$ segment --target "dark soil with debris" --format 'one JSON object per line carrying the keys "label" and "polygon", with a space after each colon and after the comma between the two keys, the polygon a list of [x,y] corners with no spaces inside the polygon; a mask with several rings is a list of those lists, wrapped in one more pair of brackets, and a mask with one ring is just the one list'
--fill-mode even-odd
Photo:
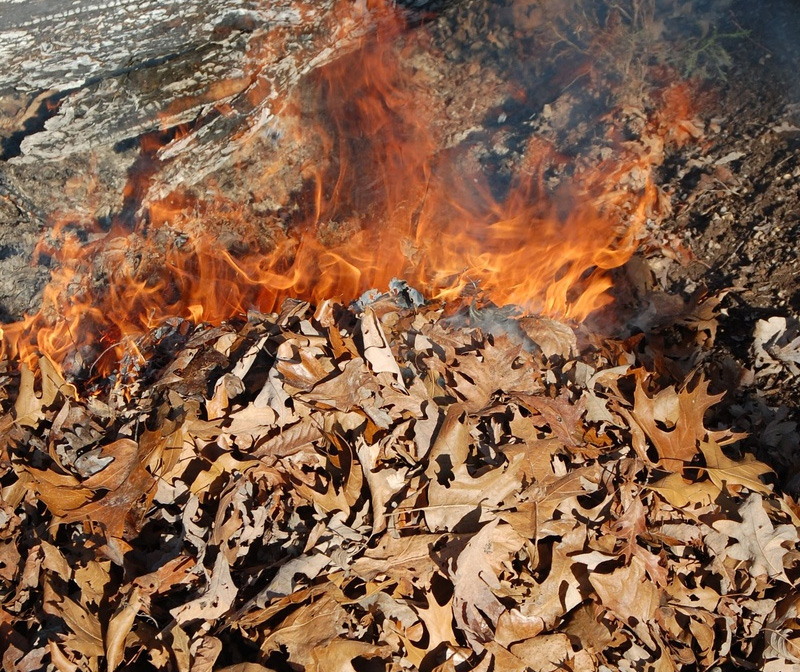
{"label": "dark soil with debris", "polygon": [[748,34],[735,41],[730,51],[733,61],[723,81],[713,83],[713,100],[703,113],[718,130],[704,145],[678,154],[662,169],[663,183],[672,194],[675,213],[659,235],[671,237],[691,252],[688,256],[675,255],[681,262],[650,258],[661,277],[657,282],[667,293],[689,295],[701,285],[711,292],[726,291],[718,338],[706,365],[717,371],[716,388],[728,392],[718,411],[720,422],[732,422],[750,435],[742,444],[774,467],[790,491],[800,491],[800,452],[796,433],[800,398],[795,376],[789,369],[769,376],[754,376],[754,332],[758,321],[777,316],[785,317],[790,325],[796,325],[800,308],[798,237],[800,233],[800,83],[793,74],[800,60],[800,8],[793,2],[737,3],[733,4],[722,32],[743,28]]}

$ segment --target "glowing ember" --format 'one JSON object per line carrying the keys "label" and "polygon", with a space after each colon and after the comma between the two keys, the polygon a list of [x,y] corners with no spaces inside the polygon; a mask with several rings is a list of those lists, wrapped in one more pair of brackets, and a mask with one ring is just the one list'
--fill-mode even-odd
{"label": "glowing ember", "polygon": [[[324,108],[326,121],[297,131],[321,143],[329,160],[309,169],[314,203],[298,208],[306,217],[293,219],[287,233],[266,240],[259,223],[242,217],[238,207],[222,198],[200,202],[176,194],[152,207],[133,232],[119,225],[88,243],[62,229],[60,249],[40,249],[59,261],[39,313],[5,329],[6,354],[29,360],[43,353],[59,364],[71,360],[70,369],[109,371],[136,338],[170,316],[217,323],[252,309],[270,312],[286,298],[352,300],[371,287],[385,288],[392,277],[403,278],[433,299],[456,301],[479,292],[498,304],[511,303],[551,316],[579,320],[610,301],[608,270],[621,266],[633,254],[647,217],[657,217],[661,197],[651,178],[652,168],[662,162],[665,143],[685,141],[693,131],[685,88],[676,85],[663,93],[663,111],[644,122],[643,143],[612,142],[616,150],[611,158],[575,166],[572,183],[551,193],[544,186],[544,171],[567,161],[544,141],[532,140],[507,197],[498,203],[482,175],[468,174],[439,149],[431,95],[422,76],[405,67],[397,22],[386,23],[354,53],[316,71],[306,84],[314,87],[316,104]],[[231,250],[210,229],[210,221],[234,221],[239,238]],[[147,190],[147,183],[130,186],[131,195]],[[98,267],[104,270],[106,283],[97,287]]]}

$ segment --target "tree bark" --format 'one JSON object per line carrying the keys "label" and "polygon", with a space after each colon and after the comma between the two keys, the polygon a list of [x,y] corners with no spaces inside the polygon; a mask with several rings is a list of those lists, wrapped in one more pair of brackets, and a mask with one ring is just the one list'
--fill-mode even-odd
{"label": "tree bark", "polygon": [[[345,50],[369,27],[372,17],[354,0],[321,0],[305,10],[294,0],[273,0],[263,3],[245,0],[0,0],[0,109],[3,96],[27,95],[32,100],[46,91],[60,100],[43,124],[31,124],[32,110],[3,125],[3,135],[18,138],[17,162],[59,161],[153,131],[185,124],[197,124],[195,131],[164,153],[164,158],[174,160],[191,147],[192,174],[200,177],[219,167],[222,157],[228,156],[231,129],[245,123],[248,135],[259,131],[271,120],[276,102],[299,77]],[[172,172],[183,179],[185,171],[179,168]],[[215,111],[225,108],[224,117]]]}
{"label": "tree bark", "polygon": [[[81,88],[88,82],[141,67],[149,61],[163,61],[206,45],[244,21],[259,19],[258,3],[242,0],[0,0],[0,90],[10,88],[31,92],[46,90],[62,91]],[[273,19],[280,20],[280,12],[276,12]]]}

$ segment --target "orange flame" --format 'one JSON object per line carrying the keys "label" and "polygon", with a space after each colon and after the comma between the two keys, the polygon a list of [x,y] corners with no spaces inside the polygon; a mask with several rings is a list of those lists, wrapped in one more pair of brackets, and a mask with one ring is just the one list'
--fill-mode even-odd
{"label": "orange flame", "polygon": [[[466,173],[454,152],[439,151],[431,102],[423,79],[411,73],[395,37],[398,24],[385,24],[355,52],[318,70],[310,77],[316,103],[326,109],[325,121],[301,130],[320,139],[327,161],[311,167],[313,202],[287,232],[265,241],[259,222],[224,197],[200,202],[175,194],[151,207],[147,217],[132,232],[120,226],[86,244],[63,229],[61,249],[42,249],[60,262],[44,294],[41,312],[5,329],[5,354],[31,360],[42,352],[71,371],[92,368],[108,372],[126,351],[126,345],[170,316],[218,323],[254,308],[268,313],[290,296],[317,302],[326,299],[352,300],[371,287],[384,288],[393,277],[403,278],[435,299],[456,300],[477,289],[497,303],[512,303],[546,315],[579,320],[610,301],[608,271],[625,263],[634,251],[646,220],[658,210],[659,194],[650,170],[661,162],[666,142],[684,142],[692,132],[687,89],[676,85],[665,90],[663,108],[648,121],[648,145],[618,143],[613,158],[577,166],[572,184],[549,194],[543,180],[546,168],[566,162],[548,143],[532,139],[508,197],[498,202],[482,175]],[[211,231],[213,221],[234,222],[240,237],[228,247]]]}

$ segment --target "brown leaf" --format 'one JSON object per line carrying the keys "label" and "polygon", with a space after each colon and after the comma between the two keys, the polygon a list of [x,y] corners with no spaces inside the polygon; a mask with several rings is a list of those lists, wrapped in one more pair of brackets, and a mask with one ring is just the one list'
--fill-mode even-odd
{"label": "brown leaf", "polygon": [[44,552],[44,559],[42,563],[43,568],[53,572],[61,578],[68,581],[72,576],[72,569],[64,556],[57,547],[44,540],[40,540],[40,544]]}
{"label": "brown leaf", "polygon": [[43,407],[49,407],[57,400],[60,394],[63,398],[76,399],[78,396],[75,386],[66,382],[57,368],[47,355],[42,355],[39,360],[39,366],[42,378],[42,403]]}
{"label": "brown leaf", "polygon": [[367,368],[363,359],[357,357],[347,361],[339,373],[327,378],[313,387],[312,389],[296,396],[305,401],[321,404],[343,411],[348,411],[370,402],[379,391],[379,387],[376,377]]}
{"label": "brown leaf", "polygon": [[704,423],[704,413],[723,396],[707,394],[709,382],[701,379],[692,391],[684,390],[677,392],[671,386],[650,397],[644,390],[645,375],[640,369],[636,374],[636,385],[632,416],[653,443],[660,458],[659,462],[667,471],[678,472],[698,454],[698,443],[708,435]]}
{"label": "brown leaf", "polygon": [[287,340],[278,347],[275,368],[280,374],[285,384],[297,391],[308,392],[321,381],[329,376],[334,367],[330,361],[319,348],[301,346],[291,340]]}
{"label": "brown leaf", "polygon": [[392,377],[394,386],[401,391],[405,391],[405,387],[400,369],[394,357],[380,322],[371,306],[366,306],[361,323],[361,327],[364,345],[364,357],[376,374],[385,373]]}
{"label": "brown leaf", "polygon": [[19,551],[21,519],[5,506],[0,506],[0,520],[5,517],[5,523],[0,526],[0,578],[10,583],[14,582],[20,570],[21,556]]}
{"label": "brown leaf", "polygon": [[577,339],[573,330],[563,323],[541,316],[527,316],[519,319],[519,324],[531,340],[541,348],[543,354],[548,358],[557,355],[565,359],[571,357],[577,349]]}
{"label": "brown leaf", "polygon": [[14,412],[16,421],[19,425],[27,427],[36,427],[41,419],[44,417],[42,399],[35,394],[34,387],[34,374],[25,362],[20,367],[20,381],[18,391],[18,395],[14,405]]}
{"label": "brown leaf", "polygon": [[62,619],[67,626],[68,634],[64,642],[68,648],[90,657],[98,657],[104,655],[105,649],[103,642],[101,625],[96,614],[92,613],[71,598],[57,593],[50,580],[46,580],[43,598],[43,608],[45,612]]}
{"label": "brown leaf", "polygon": [[210,636],[204,636],[193,655],[191,672],[213,672],[215,663],[221,652],[223,647],[222,641],[216,637]]}
{"label": "brown leaf", "polygon": [[313,660],[312,664],[307,667],[308,672],[357,672],[352,664],[353,660],[358,657],[369,659],[389,656],[391,649],[388,645],[375,645],[359,641],[337,638],[313,650],[312,654]]}
{"label": "brown leaf", "polygon": [[315,601],[301,605],[281,622],[274,627],[262,646],[262,650],[269,652],[284,648],[289,654],[289,662],[307,668],[315,664],[314,657],[316,651],[338,637],[348,615],[329,592],[323,594]]}
{"label": "brown leaf", "polygon": [[647,577],[644,563],[634,555],[629,566],[619,568],[608,574],[591,573],[588,579],[597,592],[602,604],[612,612],[624,623],[629,625],[649,648],[655,648],[656,644],[651,636],[648,624],[652,623],[659,605],[659,591]]}
{"label": "brown leaf", "polygon": [[558,672],[564,669],[562,664],[573,657],[573,649],[569,637],[563,633],[556,633],[538,636],[513,645],[510,649],[511,653],[525,661],[536,661],[537,672]]}
{"label": "brown leaf", "polygon": [[554,399],[545,396],[519,395],[520,403],[530,410],[540,414],[543,421],[556,438],[560,440],[566,446],[572,448],[579,448],[584,444],[583,437],[584,432],[582,418],[585,412],[585,403],[582,398],[573,403],[569,400],[568,396],[565,394]]}
{"label": "brown leaf", "polygon": [[387,523],[386,506],[391,498],[407,485],[407,469],[399,469],[379,468],[378,461],[379,452],[384,448],[380,443],[369,445],[361,435],[357,440],[356,447],[358,458],[363,470],[363,476],[369,489],[371,511],[373,520],[372,535],[376,536],[386,528]]}
{"label": "brown leaf", "polygon": [[306,418],[298,423],[287,428],[279,434],[263,442],[257,443],[251,454],[255,458],[276,457],[282,457],[294,454],[325,436],[314,420]]}
{"label": "brown leaf", "polygon": [[81,598],[84,604],[101,604],[107,597],[106,593],[111,579],[110,572],[110,561],[104,559],[100,561],[90,559],[85,565],[76,567],[70,574],[58,574],[62,578],[72,575],[81,590]]}
{"label": "brown leaf", "polygon": [[511,526],[504,525],[498,530],[499,520],[496,519],[486,525],[472,537],[456,560],[456,570],[452,578],[454,592],[453,597],[453,610],[456,622],[474,649],[479,653],[483,651],[483,643],[494,639],[494,631],[499,617],[505,612],[505,608],[492,590],[500,590],[500,583],[495,570],[489,560],[493,554],[500,553],[505,559],[509,554],[508,549],[497,543],[504,532],[512,532]]}
{"label": "brown leaf", "polygon": [[141,587],[143,592],[148,595],[170,591],[173,586],[186,582],[188,576],[196,563],[195,559],[189,556],[180,555],[166,562],[153,572],[139,576],[133,581],[134,585]]}
{"label": "brown leaf", "polygon": [[232,374],[228,373],[222,376],[217,382],[211,399],[206,402],[206,406],[207,416],[209,420],[219,419],[223,417],[230,406],[230,400],[244,392],[245,388],[244,384],[241,378]]}
{"label": "brown leaf", "polygon": [[723,520],[714,522],[713,527],[729,537],[736,539],[738,543],[728,548],[727,552],[731,557],[749,563],[749,572],[754,577],[766,575],[773,579],[779,579],[787,583],[791,583],[785,572],[783,558],[789,551],[786,544],[790,543],[796,547],[798,540],[798,531],[794,525],[785,524],[774,527],[764,507],[761,495],[754,492],[739,509],[738,512],[743,521]]}
{"label": "brown leaf", "polygon": [[117,489],[110,491],[100,499],[65,512],[60,517],[62,522],[90,521],[102,525],[108,536],[117,539],[124,539],[126,526],[135,529],[147,509],[155,493],[156,479],[137,462],[128,477]]}
{"label": "brown leaf", "polygon": [[219,552],[212,571],[210,580],[203,594],[197,598],[183,605],[173,608],[170,612],[180,625],[196,619],[212,622],[219,618],[230,609],[237,594],[238,590],[231,576],[229,563],[224,553]]}
{"label": "brown leaf", "polygon": [[143,595],[141,589],[134,586],[129,596],[123,599],[123,602],[109,620],[104,639],[105,645],[106,665],[109,672],[113,672],[123,660],[127,637],[130,632],[136,617],[143,603]]}
{"label": "brown leaf", "polygon": [[461,401],[464,408],[468,413],[476,413],[487,407],[495,393],[500,392],[508,394],[535,394],[544,389],[536,365],[531,361],[533,356],[523,351],[522,345],[511,345],[508,341],[508,337],[497,337],[494,345],[487,342],[479,353],[470,353],[459,357],[450,371],[452,382],[448,384],[448,389]]}
{"label": "brown leaf", "polygon": [[25,465],[25,468],[33,478],[33,486],[40,498],[46,505],[54,516],[64,516],[84,505],[94,496],[92,491],[82,486],[77,478],[70,474],[61,474],[51,470],[44,470]]}
{"label": "brown leaf", "polygon": [[666,500],[669,504],[678,509],[683,509],[691,504],[695,507],[708,505],[716,498],[720,491],[718,487],[708,481],[690,482],[677,473],[674,473],[648,486],[648,488],[656,492]]}
{"label": "brown leaf", "polygon": [[495,638],[496,643],[507,647],[512,643],[530,639],[550,630],[567,614],[585,599],[578,580],[573,571],[573,565],[569,555],[583,549],[586,539],[586,530],[581,526],[575,526],[564,538],[553,546],[550,570],[543,582],[531,586],[528,594],[520,601],[518,607],[510,609],[499,618]]}
{"label": "brown leaf", "polygon": [[167,643],[172,656],[172,661],[179,672],[191,672],[191,652],[190,654],[191,642],[189,636],[174,619],[168,626],[163,636]]}
{"label": "brown leaf", "polygon": [[95,490],[99,489],[116,490],[130,477],[131,473],[139,464],[140,456],[138,443],[130,439],[122,438],[110,444],[102,446],[102,455],[111,459],[107,466],[82,482],[83,486]]}
{"label": "brown leaf", "polygon": [[381,575],[386,575],[393,578],[411,581],[420,577],[430,576],[437,566],[432,557],[432,549],[446,536],[442,534],[419,534],[405,537],[382,536],[376,548],[368,548],[363,555],[355,560],[352,567],[353,571],[366,581],[370,581]]}
{"label": "brown leaf", "polygon": [[733,495],[739,494],[742,486],[753,492],[757,492],[767,495],[772,494],[772,487],[762,482],[758,476],[774,472],[769,466],[757,460],[750,454],[746,454],[741,461],[736,461],[729,458],[723,453],[720,447],[714,440],[700,442],[700,447],[706,462],[706,472],[709,478],[720,491],[725,488]]}
{"label": "brown leaf", "polygon": [[51,660],[53,664],[59,672],[77,672],[80,668],[67,657],[56,642],[57,641],[51,639],[48,643]]}
{"label": "brown leaf", "polygon": [[451,405],[428,457],[429,462],[426,474],[430,480],[428,488],[428,505],[424,511],[427,524],[431,531],[452,530],[467,515],[477,510],[481,510],[481,520],[485,519],[488,512],[508,498],[523,485],[518,475],[525,463],[525,456],[521,454],[511,455],[509,463],[488,470],[476,477],[471,475],[466,464],[471,440],[469,419],[464,417],[460,405]]}

